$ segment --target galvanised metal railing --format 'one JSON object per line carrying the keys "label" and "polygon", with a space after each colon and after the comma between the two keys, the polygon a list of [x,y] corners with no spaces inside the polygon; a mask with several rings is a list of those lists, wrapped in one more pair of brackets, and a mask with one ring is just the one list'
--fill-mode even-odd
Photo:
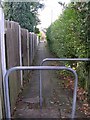
{"label": "galvanised metal railing", "polygon": [[[76,107],[76,101],[77,93],[78,79],[77,73],[75,72],[76,71],[70,68],[72,73],[74,74],[75,78],[74,89],[73,96],[73,100],[72,111],[71,118],[74,118],[75,117]],[[90,61],[90,58],[46,58],[42,60],[40,64],[41,67],[45,62],[50,61],[81,61],[85,62],[86,61]],[[42,82],[41,73],[41,69],[40,72],[40,99],[41,103],[40,101],[40,106],[42,109]]]}
{"label": "galvanised metal railing", "polygon": [[70,71],[74,74],[75,78],[74,90],[73,97],[73,104],[72,109],[71,118],[74,118],[75,117],[76,105],[77,88],[78,81],[78,77],[76,71],[71,68],[70,68],[63,66],[42,66],[44,62],[49,61],[90,61],[90,59],[88,58],[80,59],[82,58],[78,59],[80,58],[76,59],[78,58],[71,59],[73,58],[68,59],[70,58],[59,58],[61,59],[57,58],[47,58],[45,59],[41,62],[41,66],[21,66],[13,67],[8,70],[7,71],[4,78],[4,94],[5,108],[6,118],[11,118],[10,103],[9,95],[9,91],[8,84],[9,80],[8,78],[11,73],[18,70],[40,70],[40,106],[42,109],[42,83],[41,74],[41,70],[66,70]]}
{"label": "galvanised metal railing", "polygon": [[[13,67],[8,70],[7,71],[4,78],[4,96],[5,108],[5,112],[6,118],[9,118],[10,120],[11,116],[10,106],[9,91],[9,84],[8,86],[9,79],[8,78],[11,73],[18,70],[67,70],[72,72],[75,76],[75,82],[76,80],[75,85],[76,87],[78,82],[78,77],[76,71],[71,68],[70,68],[63,66],[16,66],[18,67]],[[42,97],[40,92],[40,106],[41,104],[42,106]],[[75,110],[73,108],[74,112],[73,112],[71,117],[74,118],[75,114]],[[77,89],[75,89],[74,92],[74,94],[77,94]],[[42,87],[40,87],[41,90],[40,91],[42,90]],[[75,101],[74,104],[76,104]]]}

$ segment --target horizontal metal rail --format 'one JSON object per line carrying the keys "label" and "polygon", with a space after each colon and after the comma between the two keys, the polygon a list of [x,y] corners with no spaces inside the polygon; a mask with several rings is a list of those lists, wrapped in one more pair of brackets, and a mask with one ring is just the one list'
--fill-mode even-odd
{"label": "horizontal metal rail", "polygon": [[[90,58],[46,58],[42,60],[40,64],[41,67],[45,62],[50,61],[84,61],[82,62],[86,61],[90,61]],[[76,107],[76,100],[77,92],[77,88],[78,84],[77,86],[78,82],[78,79],[77,74],[74,70],[74,72],[72,71],[75,77],[74,90],[73,95],[73,99],[72,112],[71,117],[74,118],[75,117]],[[40,102],[41,100],[40,106],[42,109],[42,82],[41,73],[41,69],[40,71],[40,100],[41,98]]]}
{"label": "horizontal metal rail", "polygon": [[42,60],[40,65],[42,65],[44,62],[49,61],[81,61],[85,62],[86,61],[90,61],[90,58],[46,58]]}
{"label": "horizontal metal rail", "polygon": [[[75,78],[76,84],[77,85],[78,80],[77,75],[75,71],[73,69],[62,66],[29,66],[31,67],[27,66],[18,66],[16,67],[11,68],[8,70],[7,71],[4,78],[4,94],[5,108],[6,118],[11,118],[10,104],[9,93],[9,84],[8,86],[9,79],[8,78],[10,74],[14,71],[19,70],[67,70],[73,72],[73,74],[77,77]],[[77,92],[74,93],[77,94]],[[41,100],[40,102],[42,102]],[[74,103],[75,105],[75,102]]]}

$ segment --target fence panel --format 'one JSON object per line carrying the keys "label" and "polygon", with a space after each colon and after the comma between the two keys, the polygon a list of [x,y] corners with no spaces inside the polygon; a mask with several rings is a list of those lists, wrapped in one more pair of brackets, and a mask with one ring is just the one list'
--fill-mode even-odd
{"label": "fence panel", "polygon": [[[5,50],[6,64],[6,68],[9,69],[12,67],[17,66],[27,66],[32,65],[34,57],[37,47],[38,44],[37,35],[33,33],[29,33],[27,29],[21,29],[19,24],[13,21],[5,21],[5,46],[6,52]],[[24,71],[23,74],[23,79],[22,76],[22,72],[15,72],[11,74],[9,78],[11,80],[9,80],[10,96],[11,107],[11,111],[13,111],[13,107],[14,108],[18,93],[19,93],[20,87],[22,84],[23,86],[23,81],[24,77],[26,80],[27,72],[28,71]]]}
{"label": "fence panel", "polygon": [[[19,51],[19,24],[14,22],[9,22],[9,24],[7,20],[6,26],[7,24],[6,28],[7,26],[6,31],[5,40],[6,44],[5,42],[6,50],[6,57],[7,69],[8,69],[14,66],[20,66],[20,62]],[[9,78],[10,80],[9,84],[10,88],[10,96],[11,106],[11,110],[13,110],[16,100],[18,94],[20,89],[21,84],[20,77],[20,72],[14,72],[16,73],[12,73]],[[11,80],[14,79],[13,81]]]}

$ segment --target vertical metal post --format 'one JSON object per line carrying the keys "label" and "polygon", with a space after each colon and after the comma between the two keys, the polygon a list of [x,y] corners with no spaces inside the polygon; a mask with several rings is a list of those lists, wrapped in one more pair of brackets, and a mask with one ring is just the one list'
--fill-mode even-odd
{"label": "vertical metal post", "polygon": [[10,119],[11,117],[10,105],[10,101],[9,92],[8,80],[5,80],[6,76],[8,76],[6,73],[4,80],[5,83],[4,88],[4,96],[5,108],[6,116],[5,117]]}
{"label": "vertical metal post", "polygon": [[32,43],[33,45],[32,40],[32,33],[30,31],[30,41],[29,39],[30,43],[30,60],[32,65],[32,55],[33,57],[32,53],[33,49],[32,51]]}
{"label": "vertical metal post", "polygon": [[[0,119],[2,119],[2,105],[1,101],[2,97],[2,74],[1,70],[2,72],[1,67],[1,48],[0,51]],[[1,27],[0,29],[0,44],[1,42]],[[1,13],[2,15],[1,11],[0,9],[0,12],[0,18],[3,18],[1,16],[2,16]],[[0,20],[0,24],[1,22],[2,19],[1,19]],[[1,10],[1,5],[0,8]],[[1,47],[1,46],[0,45],[0,47]]]}
{"label": "vertical metal post", "polygon": [[39,77],[40,81],[39,86],[39,90],[40,94],[39,92],[40,96],[40,111],[42,108],[42,101],[43,103],[42,96],[42,78],[41,74],[42,74],[40,69],[40,79]]}
{"label": "vertical metal post", "polygon": [[4,26],[4,13],[2,7],[0,7],[0,41],[1,39],[0,43],[1,55],[2,71],[3,73],[3,79],[6,73],[6,64],[5,51],[5,46],[4,33],[5,35]]}
{"label": "vertical metal post", "polygon": [[[20,62],[20,66],[22,66],[22,52],[21,39],[21,28],[19,24],[19,52]],[[21,69],[20,73],[21,81],[21,85],[23,88],[23,74]]]}
{"label": "vertical metal post", "polygon": [[75,76],[74,87],[73,98],[73,102],[71,103],[73,103],[72,107],[72,111],[71,118],[75,118],[76,106],[77,93],[78,81],[78,76],[75,70],[74,74]]}
{"label": "vertical metal post", "polygon": [[[4,13],[2,8],[0,5],[0,43],[1,55],[1,59],[2,69],[3,81],[3,85],[5,89],[5,84],[4,77],[6,73],[6,64],[5,51],[5,47],[4,34],[5,30],[4,32]],[[5,99],[6,95],[5,97],[6,92],[4,89],[4,96],[5,106],[7,106],[7,104]],[[10,109],[8,112],[10,116]],[[7,84],[8,86],[8,83]],[[7,90],[7,92],[8,92],[8,91]]]}
{"label": "vertical metal post", "polygon": [[33,44],[32,49],[33,49],[32,54],[32,59],[34,59],[34,33],[32,33],[32,44],[33,42],[32,46]]}

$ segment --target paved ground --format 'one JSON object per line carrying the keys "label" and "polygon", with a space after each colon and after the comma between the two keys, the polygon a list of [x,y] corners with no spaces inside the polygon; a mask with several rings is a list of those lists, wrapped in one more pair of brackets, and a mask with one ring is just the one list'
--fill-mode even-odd
{"label": "paved ground", "polygon": [[[72,97],[67,89],[65,89],[62,83],[54,71],[44,71],[42,72],[43,90],[43,107],[42,111],[40,111],[39,106],[39,71],[33,71],[28,84],[23,91],[21,95],[22,100],[21,98],[18,102],[16,106],[16,110],[14,114],[14,117],[17,118],[66,118],[64,117],[69,118],[71,117],[71,115]],[[33,65],[40,65],[41,62],[44,58],[49,57],[53,57],[49,51],[46,43],[42,42],[41,42],[36,53],[34,63]],[[76,113],[76,117],[84,117],[86,116],[77,109]],[[49,65],[52,63],[48,62],[50,63],[46,63],[43,65]],[[77,107],[78,109],[78,104]]]}

